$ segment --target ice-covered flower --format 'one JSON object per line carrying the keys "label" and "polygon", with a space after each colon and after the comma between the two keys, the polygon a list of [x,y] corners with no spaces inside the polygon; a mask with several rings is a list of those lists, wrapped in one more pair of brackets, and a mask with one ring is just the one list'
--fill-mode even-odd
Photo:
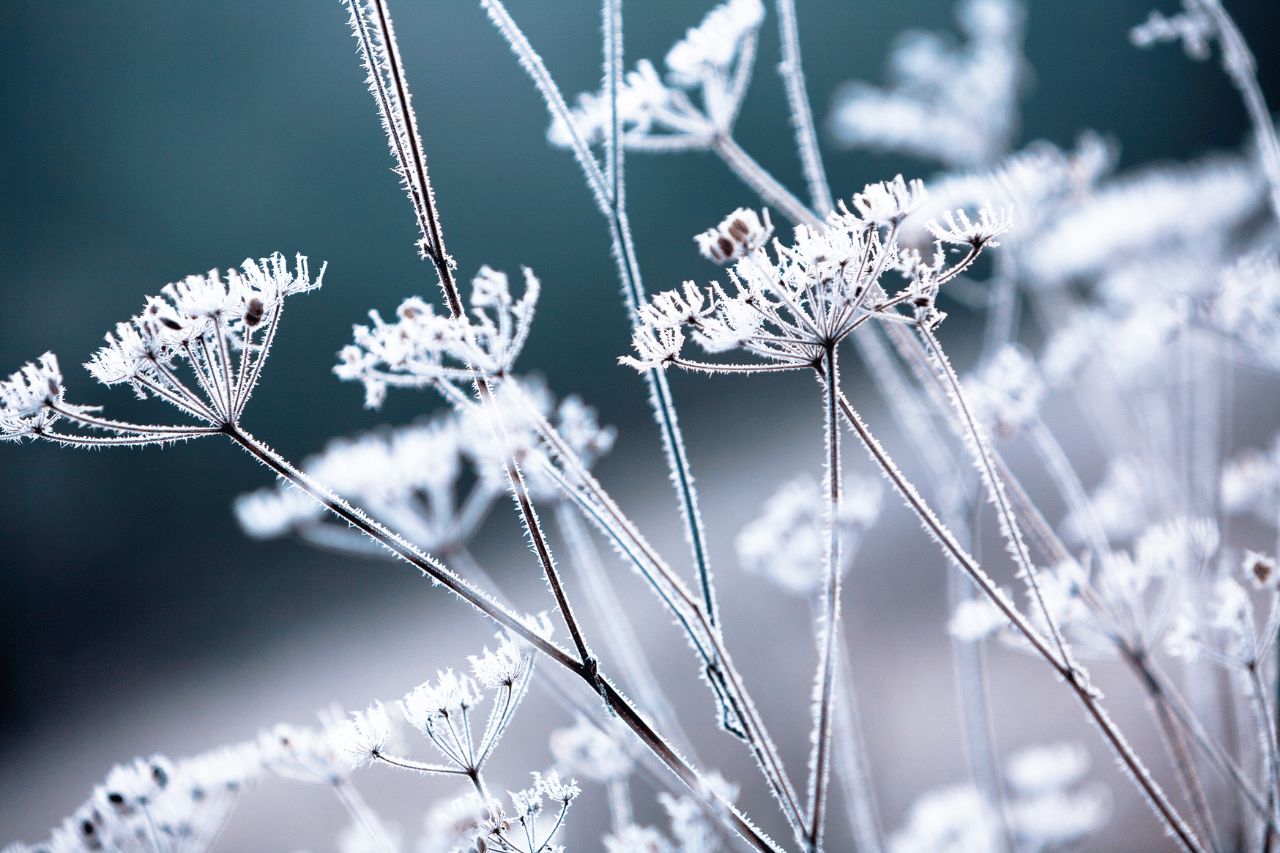
{"label": "ice-covered flower", "polygon": [[763,21],[765,11],[761,0],[729,0],[710,11],[698,26],[687,31],[685,37],[671,48],[664,59],[672,81],[676,85],[687,88],[698,85],[712,75],[725,75],[740,50],[743,39],[754,34]]}
{"label": "ice-covered flower", "polygon": [[603,841],[606,853],[673,853],[673,848],[669,840],[656,828],[647,826],[643,827],[633,824],[629,824],[618,829],[615,833],[604,836]]}
{"label": "ice-covered flower", "polygon": [[253,744],[240,744],[173,761],[160,754],[114,767],[102,784],[95,787],[92,796],[57,828],[46,843],[29,846],[19,843],[3,847],[5,853],[70,853],[74,851],[123,850],[157,853],[179,850],[201,853],[209,848],[221,832],[240,795],[258,776],[262,767]]}
{"label": "ice-covered flower", "polygon": [[424,732],[436,724],[436,718],[446,718],[450,715],[464,713],[479,703],[482,694],[478,691],[475,684],[469,677],[456,675],[451,669],[437,673],[437,679],[433,682],[425,682],[411,691],[398,703],[407,721]]}
{"label": "ice-covered flower", "polygon": [[983,596],[963,600],[957,604],[948,623],[948,633],[956,639],[971,642],[986,638],[1009,624],[1008,617],[988,598]]}
{"label": "ice-covered flower", "polygon": [[333,732],[338,724],[335,713],[322,717],[325,723],[322,729],[281,724],[260,733],[258,742],[263,766],[271,772],[288,779],[312,784],[337,785],[346,781],[355,768],[341,753]]}
{"label": "ice-covered flower", "polygon": [[501,687],[510,688],[524,678],[531,663],[531,658],[523,652],[515,642],[505,638],[492,652],[486,646],[481,655],[469,657],[475,677],[481,684],[490,689]]}
{"label": "ice-covered flower", "polygon": [[903,827],[891,836],[888,842],[889,853],[988,853],[996,849],[1000,820],[992,808],[972,786],[957,786],[931,792],[920,798],[910,809]]}
{"label": "ice-covered flower", "polygon": [[1006,776],[1011,786],[1021,795],[1041,794],[1066,789],[1080,782],[1088,771],[1090,764],[1088,751],[1082,745],[1071,743],[1035,746],[1019,751],[1007,761]]}
{"label": "ice-covered flower", "polygon": [[1028,851],[1058,850],[1081,840],[1102,828],[1110,815],[1110,799],[1106,790],[1096,784],[1072,793],[1056,792],[1014,802],[1010,808],[1010,818],[1016,832]]}
{"label": "ice-covered flower", "polygon": [[1243,573],[1257,589],[1275,589],[1280,579],[1275,558],[1263,553],[1250,550],[1246,550],[1241,567]]}
{"label": "ice-covered flower", "polygon": [[[1007,227],[1007,218],[984,209],[975,225],[962,212],[958,224],[952,216],[948,233],[971,248],[964,258],[948,268],[939,242],[933,263],[924,263],[918,253],[899,250],[896,221],[919,201],[923,188],[916,182],[909,189],[900,178],[886,184],[868,186],[859,197],[866,218],[851,212],[842,204],[821,227],[796,226],[794,242],[788,247],[774,239],[774,259],[761,249],[747,250],[757,242],[753,225],[738,210],[713,234],[702,235],[711,257],[740,258],[727,270],[736,290],[732,296],[717,282],[702,292],[690,281],[681,290],[657,294],[644,308],[632,342],[641,358],[623,357],[620,361],[643,371],[672,364],[709,373],[818,368],[828,351],[869,319],[934,326],[944,317],[932,306],[939,287],[968,268],[991,238]],[[687,360],[680,356],[686,326],[697,343],[710,354],[739,348],[763,359],[763,363],[730,365]],[[906,287],[892,295],[885,294],[881,277],[892,269],[908,279]]]}
{"label": "ice-covered flower", "polygon": [[997,211],[985,206],[979,212],[979,216],[977,222],[971,222],[964,210],[944,211],[942,216],[946,223],[945,229],[936,219],[926,222],[926,228],[938,241],[976,247],[1000,245],[993,239],[1012,227],[1012,214],[1009,208],[1001,208]]}
{"label": "ice-covered flower", "polygon": [[[666,55],[667,80],[664,84],[650,60],[639,60],[635,69],[624,76],[613,100],[605,90],[580,94],[568,115],[579,137],[588,145],[604,142],[611,128],[615,106],[622,129],[622,141],[627,147],[651,151],[669,151],[711,147],[718,134],[728,132],[736,119],[754,59],[756,34],[765,14],[761,0],[729,0],[709,12],[700,25],[687,31],[686,37],[674,45]],[[548,139],[554,144],[568,148],[573,140],[566,119],[557,115],[548,130]],[[684,90],[700,90],[702,103],[699,109]]]}
{"label": "ice-covered flower", "polygon": [[487,816],[487,805],[472,791],[460,797],[440,801],[429,810],[424,820],[426,831],[418,846],[419,853],[455,853],[460,850],[466,850],[481,831],[482,825]]}
{"label": "ice-covered flower", "polygon": [[[159,396],[208,426],[156,426],[135,424],[96,417],[97,408],[66,403],[57,358],[49,352],[0,383],[0,439],[43,438],[74,446],[165,444],[220,432],[236,425],[257,381],[278,322],[284,296],[319,288],[324,270],[312,282],[305,257],[299,255],[293,273],[279,253],[259,261],[245,260],[242,270],[231,270],[224,279],[216,270],[164,288],[161,296],[148,297],[142,312],[106,335],[106,343],[85,366],[104,385],[128,382],[140,398]],[[181,377],[183,361],[196,378],[194,383]],[[73,428],[59,432],[52,427],[62,419]]]}
{"label": "ice-covered flower", "polygon": [[836,92],[828,122],[830,133],[842,148],[866,147],[888,151],[902,151],[939,160],[956,167],[990,164],[1007,150],[1017,126],[1016,101],[1028,67],[1021,51],[1023,8],[1012,0],[966,0],[957,7],[957,18],[969,42],[958,47],[947,34],[917,31],[905,32],[898,37],[889,61],[890,89],[881,89],[860,81],[846,83]]}
{"label": "ice-covered flower", "polygon": [[1218,291],[1213,299],[1211,314],[1213,320],[1220,329],[1235,338],[1258,363],[1273,370],[1280,370],[1280,262],[1274,254],[1249,255],[1231,266],[1223,273]]}
{"label": "ice-covered flower", "polygon": [[436,315],[434,306],[415,296],[405,300],[398,309],[396,322],[386,322],[376,310],[370,312],[372,326],[354,325],[354,344],[343,349],[333,370],[340,378],[365,384],[367,408],[379,406],[388,386],[423,387],[440,382],[457,382],[469,385],[477,370],[497,379],[507,376],[528,337],[541,284],[529,268],[523,268],[525,288],[519,300],[511,295],[507,275],[483,265],[472,282],[471,318]]}
{"label": "ice-covered flower", "polygon": [[[451,412],[410,426],[381,430],[331,441],[323,453],[306,459],[301,467],[316,481],[365,510],[389,528],[426,550],[447,550],[469,539],[503,486],[499,473],[492,470],[492,441],[486,427],[478,436],[462,427],[467,419]],[[271,538],[295,533],[315,545],[372,554],[366,539],[347,525],[330,519],[313,498],[285,482],[237,497],[234,508],[242,527],[254,538]]]}
{"label": "ice-covered flower", "polygon": [[381,702],[375,702],[362,712],[353,712],[352,716],[334,729],[332,735],[336,749],[354,765],[358,767],[374,759],[382,753],[392,735],[391,718]]}
{"label": "ice-covered flower", "polygon": [[1210,56],[1209,41],[1216,36],[1217,29],[1212,19],[1199,0],[1183,0],[1183,12],[1169,18],[1157,11],[1152,11],[1146,22],[1133,28],[1130,32],[1130,39],[1137,47],[1144,48],[1163,42],[1180,41],[1187,55],[1194,60],[1203,61]]}
{"label": "ice-covered flower", "polygon": [[765,246],[774,231],[767,208],[763,210],[763,222],[753,209],[738,208],[714,228],[694,236],[701,255],[718,264],[723,264],[731,260],[738,260]]}
{"label": "ice-covered flower", "polygon": [[1251,447],[1242,450],[1224,464],[1220,478],[1219,491],[1224,510],[1231,513],[1250,512],[1264,522],[1274,527],[1280,524],[1280,434],[1266,452]]}
{"label": "ice-covered flower", "polygon": [[[27,364],[0,384],[0,439],[19,440],[23,437],[37,437],[49,428],[62,416],[57,409],[65,409],[63,381],[56,356],[48,351],[36,361]],[[90,411],[82,407],[70,407],[71,413]]]}
{"label": "ice-covered flower", "polygon": [[[1211,269],[1225,264],[1233,237],[1265,204],[1265,181],[1260,181],[1254,166],[1240,156],[1215,155],[1187,164],[1146,168],[1110,181],[1066,207],[1029,241],[1023,259],[1026,273],[1038,286],[1057,286],[1076,279],[1095,278],[1138,262],[1160,258]],[[1159,298],[1159,293],[1149,289],[1143,292],[1144,302]]]}
{"label": "ice-covered flower", "polygon": [[[622,124],[624,137],[642,137],[648,134],[658,117],[665,113],[675,94],[662,80],[649,60],[641,59],[635,69],[625,75],[617,93],[617,111]],[[612,103],[605,93],[579,93],[575,106],[569,112],[575,129],[587,145],[599,144],[605,139],[612,121]],[[551,144],[568,148],[572,143],[569,126],[557,115],[546,132]]]}
{"label": "ice-covered flower", "polygon": [[897,226],[926,202],[928,195],[921,180],[915,178],[908,184],[900,173],[893,180],[867,185],[864,191],[853,196],[853,206],[860,217],[878,226]]}

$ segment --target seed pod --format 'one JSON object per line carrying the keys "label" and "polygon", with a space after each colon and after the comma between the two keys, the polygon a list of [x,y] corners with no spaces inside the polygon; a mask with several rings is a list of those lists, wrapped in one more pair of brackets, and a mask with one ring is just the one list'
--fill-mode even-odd
{"label": "seed pod", "polygon": [[264,315],[265,309],[261,300],[257,298],[253,298],[247,304],[244,316],[244,321],[247,326],[254,327],[260,323]]}

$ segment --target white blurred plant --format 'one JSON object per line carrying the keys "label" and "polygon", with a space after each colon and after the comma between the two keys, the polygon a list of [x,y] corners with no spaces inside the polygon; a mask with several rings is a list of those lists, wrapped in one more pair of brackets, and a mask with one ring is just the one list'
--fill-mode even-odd
{"label": "white blurred plant", "polygon": [[[311,729],[281,725],[244,745],[173,763],[159,757],[118,768],[43,846],[12,845],[4,852],[92,850],[204,851],[213,843],[236,798],[262,771],[333,788],[354,822],[338,841],[342,850],[400,851],[401,842],[351,784],[360,767],[379,765],[465,779],[470,791],[429,809],[421,851],[551,853],[578,785],[560,773],[606,788],[612,825],[594,832],[609,853],[713,853],[725,842],[760,851],[822,851],[835,772],[854,847],[863,853],[1034,853],[1077,846],[1108,819],[1109,794],[1085,778],[1089,751],[1077,745],[1039,746],[1002,759],[988,709],[985,649],[991,637],[1040,658],[1072,694],[1169,835],[1189,853],[1271,850],[1280,834],[1280,758],[1275,721],[1280,597],[1275,560],[1227,523],[1241,513],[1280,529],[1280,446],[1229,455],[1232,370],[1280,366],[1280,275],[1276,263],[1280,152],[1243,37],[1217,0],[1186,0],[1178,17],[1153,16],[1131,34],[1139,46],[1178,39],[1195,59],[1216,43],[1253,119],[1257,151],[1108,179],[1114,146],[1087,132],[1072,153],[1042,141],[1012,153],[1026,62],[1020,49],[1024,9],[1010,0],[964,0],[957,10],[966,45],[930,33],[906,33],[892,50],[890,91],[852,83],[839,93],[827,123],[837,144],[899,151],[938,160],[954,170],[926,184],[895,177],[836,202],[828,189],[802,71],[794,4],[777,0],[783,79],[809,198],[805,203],[752,159],[733,137],[767,11],[759,0],[730,0],[714,9],[665,55],[665,78],[645,59],[623,75],[621,2],[605,0],[603,87],[569,107],[540,58],[499,0],[481,3],[548,104],[550,142],[571,149],[607,225],[633,331],[634,355],[620,355],[646,382],[690,549],[691,578],[671,566],[590,471],[615,437],[578,398],[562,401],[515,370],[542,284],[527,268],[518,299],[505,274],[481,266],[466,302],[448,253],[386,0],[347,0],[370,86],[444,303],[406,298],[392,323],[374,312],[340,354],[336,375],[363,384],[371,408],[393,388],[434,388],[450,408],[414,425],[339,441],[298,468],[240,427],[289,295],[317,288],[300,256],[292,273],[281,255],[166,286],[85,365],[98,380],[168,401],[200,425],[134,425],[66,401],[57,357],[47,354],[0,383],[0,427],[6,440],[43,439],[78,446],[161,444],[224,434],[277,474],[280,485],[242,496],[235,509],[247,533],[261,538],[293,534],[319,546],[402,558],[498,625],[499,645],[472,659],[473,678],[447,670],[402,698]],[[817,667],[807,723],[811,751],[803,789],[792,778],[726,642],[696,491],[665,372],[673,367],[709,374],[812,370],[821,387],[824,478],[788,481],[735,540],[741,564],[809,604]],[[884,832],[842,628],[842,581],[881,509],[883,481],[841,470],[847,430],[949,561],[952,648],[970,781],[924,795],[894,834]],[[647,294],[625,207],[624,152],[714,151],[795,230],[778,237],[769,210],[737,209],[694,240],[729,280]],[[651,666],[597,548],[600,537],[643,579],[684,634],[723,730],[742,741],[792,838],[773,841],[737,805],[738,787],[704,764]],[[552,641],[553,619],[515,610],[466,546],[503,490],[511,493],[568,644]],[[555,764],[502,804],[484,771],[534,680],[573,710],[574,724],[548,733]],[[1122,661],[1147,696],[1181,798],[1169,798],[1108,712],[1081,659]],[[921,488],[909,480],[844,392],[838,364],[851,341],[923,471]],[[987,312],[986,347],[963,380],[937,337],[947,293]],[[1075,404],[1108,459],[1105,474],[1089,489],[1042,407]],[[1024,441],[1066,509],[1059,525],[1050,524],[1001,454],[1001,444]],[[641,773],[658,789],[669,831],[636,823],[631,779]],[[539,508],[551,511],[582,591],[573,604]],[[402,756],[394,734],[401,717],[435,746],[436,763]],[[1006,556],[974,557],[983,513],[995,516]],[[1038,325],[1039,353],[1017,343],[1023,305]],[[1000,247],[989,281],[973,281],[979,254]],[[1224,668],[1239,690],[1217,690],[1202,663]],[[606,670],[576,612],[593,613]],[[472,719],[487,692],[491,704],[482,729]],[[1230,721],[1257,734],[1232,740]],[[708,355],[686,355],[689,337]]]}

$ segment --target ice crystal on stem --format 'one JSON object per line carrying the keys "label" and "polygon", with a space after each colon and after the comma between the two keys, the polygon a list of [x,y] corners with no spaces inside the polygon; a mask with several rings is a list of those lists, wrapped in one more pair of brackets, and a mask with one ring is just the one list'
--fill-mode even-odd
{"label": "ice crystal on stem", "polygon": [[[163,444],[217,432],[236,425],[258,380],[276,330],[285,297],[320,287],[324,269],[312,282],[305,257],[299,255],[293,273],[279,253],[260,261],[246,260],[241,270],[230,270],[223,279],[217,270],[164,287],[161,296],[148,297],[142,313],[118,325],[85,368],[104,385],[129,383],[140,398],[152,396],[166,400],[209,427],[140,425],[104,419],[93,414],[95,408],[66,404],[57,360],[50,352],[0,384],[0,426],[6,439],[43,438],[70,445]],[[61,418],[83,430],[103,430],[112,436],[57,432],[54,427]],[[183,362],[194,377],[195,387],[179,378]]]}

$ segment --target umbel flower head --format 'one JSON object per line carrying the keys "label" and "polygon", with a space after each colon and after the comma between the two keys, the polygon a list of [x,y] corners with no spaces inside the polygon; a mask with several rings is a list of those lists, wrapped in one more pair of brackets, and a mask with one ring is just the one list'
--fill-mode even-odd
{"label": "umbel flower head", "polygon": [[[692,27],[666,54],[667,77],[665,83],[649,59],[639,60],[634,71],[627,73],[617,93],[616,109],[623,128],[623,141],[628,147],[652,151],[670,151],[710,147],[717,134],[729,132],[737,116],[754,63],[757,34],[766,14],[762,0],[729,0],[712,9],[697,27]],[[607,92],[580,94],[568,117],[580,139],[589,145],[604,142],[612,120],[614,104]],[[548,130],[548,140],[564,148],[574,144],[569,123],[557,116]],[[702,109],[695,105],[688,93],[701,92]]]}
{"label": "umbel flower head", "polygon": [[3,848],[7,853],[134,850],[145,853],[181,850],[199,853],[209,848],[220,834],[241,793],[252,785],[262,770],[261,757],[256,744],[240,744],[173,761],[160,754],[114,767],[103,783],[95,787],[91,797],[57,827],[45,843],[29,846],[18,843]]}
{"label": "umbel flower head", "polygon": [[499,380],[509,373],[529,334],[541,283],[528,268],[524,268],[525,289],[519,300],[512,297],[507,275],[483,265],[473,280],[471,302],[474,319],[436,315],[432,305],[415,296],[405,300],[397,310],[397,322],[386,322],[376,310],[369,313],[373,326],[354,326],[354,344],[342,348],[334,371],[341,379],[361,381],[366,388],[366,407],[377,408],[384,402],[387,386],[422,387],[447,382],[470,383],[477,371]]}
{"label": "umbel flower head", "polygon": [[[0,430],[4,439],[43,438],[77,446],[166,443],[218,432],[237,424],[255,385],[279,323],[284,297],[320,287],[324,269],[312,282],[305,257],[299,255],[292,273],[280,253],[258,261],[246,260],[240,270],[230,270],[224,278],[217,270],[163,287],[161,295],[148,297],[143,311],[106,334],[106,343],[84,367],[104,385],[128,383],[140,398],[161,397],[209,427],[137,425],[96,417],[97,408],[66,404],[57,358],[49,352],[0,383]],[[79,429],[106,431],[107,436],[57,431],[57,421],[65,420]],[[181,377],[187,370],[195,377],[194,385]]]}
{"label": "umbel flower head", "polygon": [[[792,246],[773,240],[773,258],[763,248],[771,229],[767,213],[762,219],[742,209],[696,239],[705,256],[717,262],[736,261],[728,270],[736,291],[732,296],[718,282],[705,289],[686,281],[681,290],[659,293],[640,309],[641,323],[632,341],[640,357],[623,357],[621,361],[642,371],[671,364],[712,373],[794,369],[818,364],[825,353],[868,319],[935,326],[942,317],[933,306],[939,287],[968,267],[985,246],[1010,227],[1009,211],[982,210],[974,223],[962,212],[945,214],[945,228],[935,220],[927,225],[936,239],[933,261],[925,263],[917,251],[900,249],[897,238],[899,224],[924,203],[926,194],[921,181],[905,182],[900,175],[892,181],[870,185],[853,197],[854,213],[842,204],[821,227],[797,226]],[[727,364],[691,361],[681,356],[687,327],[698,344],[712,354],[740,348],[764,360],[757,364]],[[907,280],[907,286],[888,296],[881,279],[891,269]],[[968,253],[959,262],[947,267],[943,243],[966,245]]]}

